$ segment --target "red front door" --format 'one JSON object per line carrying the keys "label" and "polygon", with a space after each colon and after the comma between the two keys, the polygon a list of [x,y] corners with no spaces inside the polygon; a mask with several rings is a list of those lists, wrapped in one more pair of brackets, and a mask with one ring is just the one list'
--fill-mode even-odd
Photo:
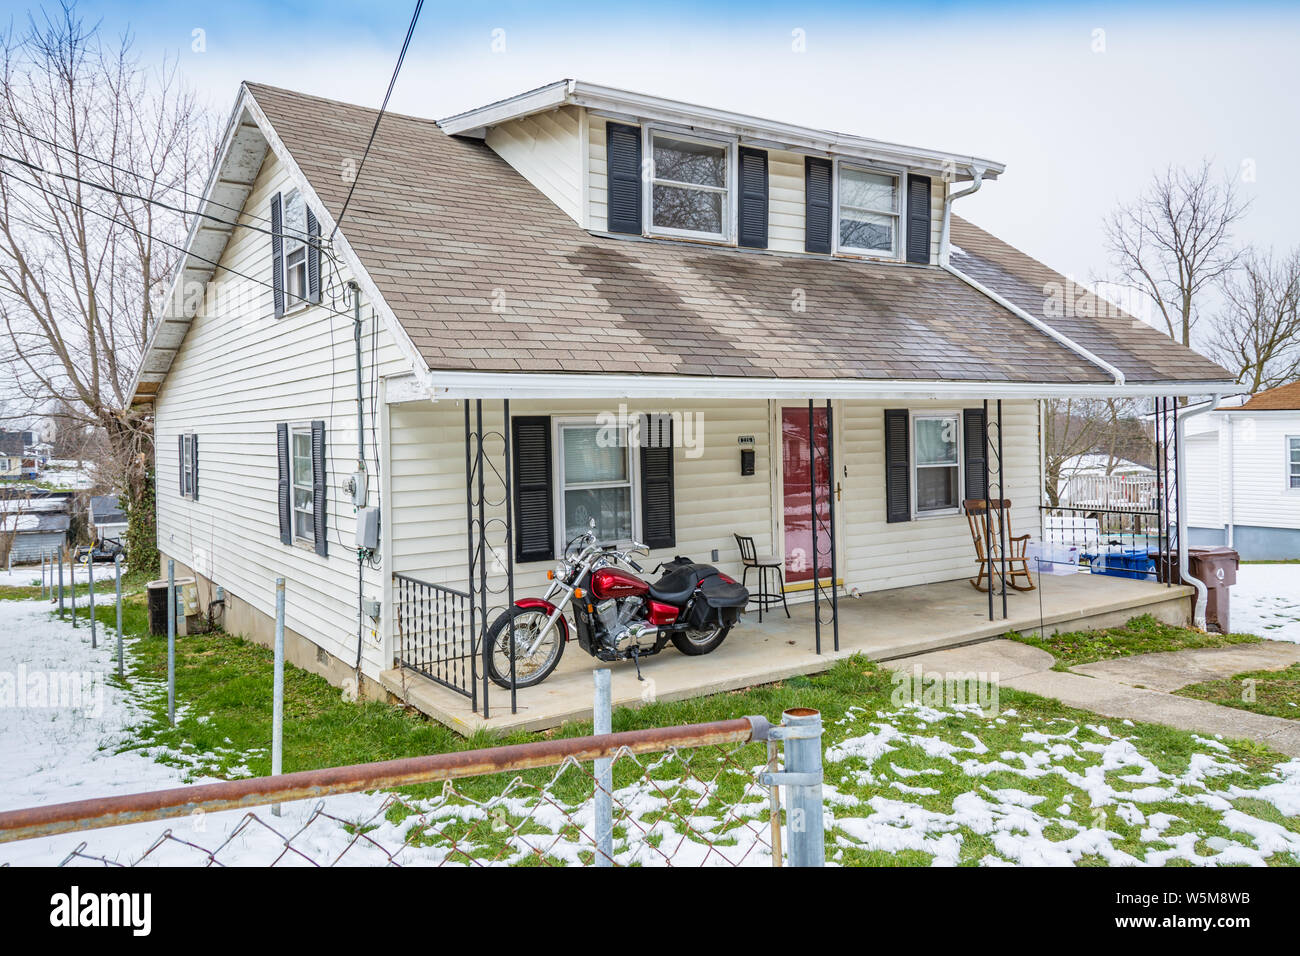
{"label": "red front door", "polygon": [[826,408],[814,407],[814,427],[817,452],[815,459],[810,455],[808,407],[782,408],[783,509],[784,513],[785,577],[787,583],[810,581],[813,576],[813,551],[814,535],[811,500],[813,491],[811,479],[814,467],[816,475],[816,561],[820,578],[830,578],[830,471],[827,457],[828,441]]}

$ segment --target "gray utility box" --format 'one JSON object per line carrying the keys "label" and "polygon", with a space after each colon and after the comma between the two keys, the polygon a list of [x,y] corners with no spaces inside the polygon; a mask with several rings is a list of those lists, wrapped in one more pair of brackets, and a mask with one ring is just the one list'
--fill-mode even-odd
{"label": "gray utility box", "polygon": [[378,508],[370,507],[365,507],[357,509],[356,516],[356,525],[355,546],[362,549],[377,550],[379,546],[379,524],[380,514]]}

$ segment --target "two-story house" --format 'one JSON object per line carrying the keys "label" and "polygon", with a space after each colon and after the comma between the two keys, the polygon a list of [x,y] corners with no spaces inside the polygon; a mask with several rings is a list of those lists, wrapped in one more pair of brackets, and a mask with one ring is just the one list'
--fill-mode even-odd
{"label": "two-story house", "polygon": [[[567,80],[441,120],[386,114],[377,128],[374,110],[252,84],[242,87],[167,307],[150,341],[134,392],[156,415],[159,549],[210,587],[224,587],[228,627],[264,639],[270,634],[277,576],[286,578],[290,658],[335,680],[400,695],[455,727],[478,726],[488,705],[480,660],[484,623],[513,597],[538,592],[566,542],[594,518],[603,537],[649,544],[649,566],[681,553],[742,575],[738,535],[775,560],[790,609],[753,615],[708,659],[666,653],[642,665],[661,698],[743,685],[824,668],[829,657],[858,650],[882,657],[1000,634],[1008,627],[1097,623],[1145,609],[1186,621],[1190,590],[1141,581],[1061,579],[1034,595],[984,596],[965,582],[977,572],[964,500],[1007,500],[1012,532],[1038,534],[1042,496],[1041,400],[1058,396],[1178,396],[1228,390],[1230,375],[954,214],[954,203],[1005,173],[995,160],[841,134]],[[493,689],[490,715],[542,727],[586,709],[592,660],[574,649],[547,683],[510,697]],[[644,689],[629,667],[616,672],[616,699],[637,701]]]}

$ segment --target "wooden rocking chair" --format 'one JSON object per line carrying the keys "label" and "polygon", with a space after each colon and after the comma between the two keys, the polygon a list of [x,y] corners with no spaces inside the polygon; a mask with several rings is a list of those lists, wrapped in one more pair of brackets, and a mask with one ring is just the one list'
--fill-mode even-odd
{"label": "wooden rocking chair", "polygon": [[[975,549],[980,574],[969,582],[980,592],[987,592],[986,579],[991,586],[993,575],[1001,576],[1002,562],[1002,530],[1006,531],[1006,583],[1015,590],[1030,591],[1036,587],[1028,566],[1027,546],[1031,535],[1012,536],[1009,515],[1011,503],[1008,499],[968,499],[963,502]],[[992,555],[992,574],[990,574],[990,550]]]}

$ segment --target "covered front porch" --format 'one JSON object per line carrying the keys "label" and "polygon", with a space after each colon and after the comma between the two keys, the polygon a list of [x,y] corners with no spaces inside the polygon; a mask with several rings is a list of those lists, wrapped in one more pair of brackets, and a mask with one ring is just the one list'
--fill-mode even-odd
{"label": "covered front porch", "polygon": [[1007,617],[990,621],[986,598],[963,579],[876,591],[839,599],[839,650],[824,638],[820,655],[813,648],[814,603],[791,604],[789,619],[778,607],[765,615],[761,625],[751,609],[718,650],[704,657],[687,657],[670,648],[641,662],[642,682],[631,663],[600,664],[575,645],[568,648],[557,670],[542,685],[518,691],[515,712],[511,712],[510,693],[491,684],[484,718],[484,704],[438,684],[410,669],[396,667],[380,674],[380,682],[395,697],[466,736],[480,729],[537,731],[592,717],[592,668],[611,667],[614,706],[637,707],[656,700],[670,701],[718,693],[824,671],[837,660],[859,653],[875,661],[901,658],[937,649],[993,639],[1010,630],[1051,632],[1110,626],[1146,612],[1170,623],[1185,624],[1190,620],[1192,588],[1118,577],[1080,573],[1068,575],[1040,575],[1038,591],[1009,593]]}

